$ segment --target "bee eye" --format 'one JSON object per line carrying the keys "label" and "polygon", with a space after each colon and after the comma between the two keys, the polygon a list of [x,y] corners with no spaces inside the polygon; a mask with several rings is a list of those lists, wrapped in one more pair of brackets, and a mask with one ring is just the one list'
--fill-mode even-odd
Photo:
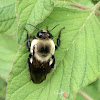
{"label": "bee eye", "polygon": [[54,37],[50,34],[47,34],[49,38],[53,38]]}
{"label": "bee eye", "polygon": [[41,38],[43,34],[40,32],[37,34],[37,37]]}
{"label": "bee eye", "polygon": [[42,33],[39,33],[39,37],[43,36],[42,35]]}
{"label": "bee eye", "polygon": [[46,34],[48,35],[49,38],[50,36],[50,34]]}

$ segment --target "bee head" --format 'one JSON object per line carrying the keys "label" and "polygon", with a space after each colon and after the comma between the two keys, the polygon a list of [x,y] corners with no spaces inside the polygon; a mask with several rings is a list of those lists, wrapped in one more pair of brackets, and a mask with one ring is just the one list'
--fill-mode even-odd
{"label": "bee head", "polygon": [[53,39],[53,37],[51,33],[47,30],[41,30],[41,31],[37,33],[37,37],[40,39]]}
{"label": "bee head", "polygon": [[33,25],[31,24],[27,24],[33,26],[34,27],[38,30],[40,31],[37,33],[37,37],[40,39],[53,39],[53,37],[51,33],[50,33],[53,29],[59,25],[60,24],[58,24],[50,30],[48,30],[48,26],[47,25],[47,30],[41,30]]}

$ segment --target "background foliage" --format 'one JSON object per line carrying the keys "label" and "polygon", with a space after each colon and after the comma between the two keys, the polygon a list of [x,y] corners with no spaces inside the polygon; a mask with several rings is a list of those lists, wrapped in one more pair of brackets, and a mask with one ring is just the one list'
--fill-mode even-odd
{"label": "background foliage", "polygon": [[[46,100],[48,99],[53,100],[57,99],[58,100],[65,100],[68,98],[63,97],[62,92],[66,92],[69,96],[68,100],[72,100],[75,98],[76,92],[81,89],[81,91],[86,93],[89,96],[95,100],[99,100],[100,90],[100,80],[95,81],[100,75],[100,49],[99,51],[100,45],[99,41],[100,37],[100,14],[99,5],[95,5],[100,1],[98,0],[56,0],[53,5],[53,0],[45,0],[45,2],[42,0],[29,0],[28,2],[20,0],[15,1],[13,0],[1,0],[0,3],[0,78],[0,100],[5,100],[5,92],[7,84],[6,82],[14,60],[16,58],[13,68],[9,77],[8,83],[7,96],[7,100],[29,100],[33,99]],[[25,44],[19,46],[17,43],[17,37],[18,39],[18,43],[22,44],[25,40],[25,36],[24,27],[28,29],[31,35],[33,28],[27,25],[27,22],[37,26],[38,28],[43,29],[48,25],[50,30],[54,26],[59,23],[61,25],[54,30],[52,32],[55,38],[54,37],[55,44],[59,29],[65,26],[67,28],[63,32],[61,39],[63,44],[55,54],[57,67],[56,70],[49,74],[46,80],[42,84],[38,85],[33,84],[29,79],[29,74],[26,67],[27,65],[27,61],[28,53]],[[87,100],[80,91],[77,93],[76,100]],[[38,32],[35,30],[34,35]],[[15,10],[15,3],[16,5],[16,13]],[[95,83],[89,84],[94,81]],[[41,11],[43,13],[37,13]],[[59,65],[59,60],[61,62]],[[21,49],[17,49],[21,47]],[[16,18],[17,15],[17,20]],[[17,33],[18,30],[18,35]]]}

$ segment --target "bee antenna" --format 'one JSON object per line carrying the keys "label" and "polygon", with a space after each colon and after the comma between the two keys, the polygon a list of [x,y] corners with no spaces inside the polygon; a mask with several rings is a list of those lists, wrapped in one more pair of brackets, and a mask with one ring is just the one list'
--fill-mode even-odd
{"label": "bee antenna", "polygon": [[50,30],[49,29],[49,33],[51,31],[59,25],[61,24],[58,24]]}
{"label": "bee antenna", "polygon": [[31,24],[27,24],[30,25],[34,27],[39,30],[40,30],[40,29]]}

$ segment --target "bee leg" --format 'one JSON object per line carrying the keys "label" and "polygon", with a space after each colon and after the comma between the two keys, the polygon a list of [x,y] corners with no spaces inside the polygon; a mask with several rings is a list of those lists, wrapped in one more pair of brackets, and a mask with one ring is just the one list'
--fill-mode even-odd
{"label": "bee leg", "polygon": [[31,76],[31,67],[32,65],[30,61],[32,61],[29,59],[32,59],[32,55],[30,54],[29,53],[28,62],[28,69],[30,73],[30,81],[32,79]]}
{"label": "bee leg", "polygon": [[51,68],[54,68],[55,64],[55,58],[53,54],[52,57],[50,60],[49,64]]}
{"label": "bee leg", "polygon": [[30,51],[31,43],[29,39],[29,36],[28,31],[25,27],[24,29],[25,29],[27,33],[27,37],[26,40],[27,38],[27,43],[26,43],[28,50],[29,51]]}
{"label": "bee leg", "polygon": [[[31,71],[30,64],[30,58],[28,58],[28,69],[30,73]],[[30,79],[29,80],[33,79],[31,77],[31,72],[30,74]]]}
{"label": "bee leg", "polygon": [[47,72],[50,73],[51,69],[51,68],[55,68],[55,58],[53,54],[52,57],[50,59],[49,63],[49,67],[47,68]]}
{"label": "bee leg", "polygon": [[28,64],[27,64],[30,72],[30,68],[31,64],[30,60],[32,57],[32,55],[30,53],[28,59]]}
{"label": "bee leg", "polygon": [[57,40],[57,46],[55,46],[55,50],[56,49],[60,46],[60,41],[61,31],[66,27],[63,27],[59,32],[59,34]]}

